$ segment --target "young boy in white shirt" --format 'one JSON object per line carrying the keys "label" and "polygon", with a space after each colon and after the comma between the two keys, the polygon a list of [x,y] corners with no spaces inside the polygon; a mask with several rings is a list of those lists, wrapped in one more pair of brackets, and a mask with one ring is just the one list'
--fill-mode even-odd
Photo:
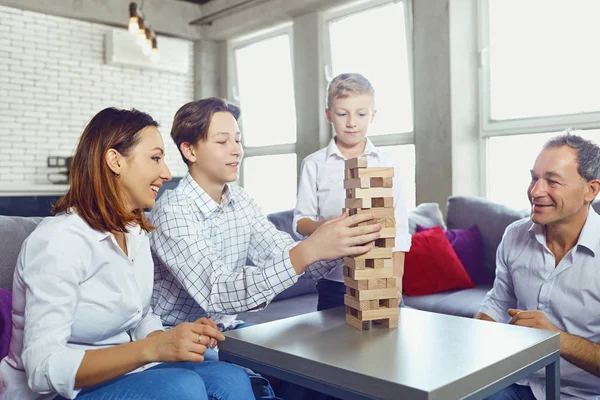
{"label": "young boy in white shirt", "polygon": [[[344,161],[356,157],[367,157],[369,167],[394,167],[393,158],[374,146],[367,137],[368,129],[376,114],[373,86],[365,77],[357,73],[344,73],[334,78],[329,85],[326,114],[329,122],[333,125],[335,136],[326,147],[306,157],[302,164],[297,203],[293,221],[293,228],[300,238],[308,238],[325,222],[339,216],[344,207],[345,191],[343,186],[344,174]],[[396,228],[396,239],[393,251],[393,262],[399,293],[401,295],[404,260],[404,254],[410,249],[411,237],[408,231],[407,211],[397,170],[394,175],[393,188]],[[345,286],[343,279],[343,259],[338,259],[338,265],[317,283],[318,299],[318,311],[344,305]]]}

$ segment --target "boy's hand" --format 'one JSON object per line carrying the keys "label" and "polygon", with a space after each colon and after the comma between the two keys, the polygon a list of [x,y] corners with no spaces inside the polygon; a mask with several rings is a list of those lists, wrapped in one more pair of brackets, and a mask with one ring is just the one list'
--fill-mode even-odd
{"label": "boy's hand", "polygon": [[314,255],[317,261],[322,260],[330,260],[347,256],[355,256],[363,254],[371,250],[374,246],[374,241],[380,237],[380,232],[383,227],[383,224],[374,224],[362,226],[356,226],[360,223],[368,221],[374,218],[373,213],[362,213],[350,217],[345,213],[338,217],[330,220],[326,222],[313,233],[305,242],[309,242]]}

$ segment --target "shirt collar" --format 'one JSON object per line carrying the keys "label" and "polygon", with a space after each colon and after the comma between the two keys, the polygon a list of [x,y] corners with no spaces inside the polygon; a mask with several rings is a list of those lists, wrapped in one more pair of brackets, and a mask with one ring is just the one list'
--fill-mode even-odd
{"label": "shirt collar", "polygon": [[189,172],[188,172],[181,181],[180,185],[183,192],[190,197],[204,215],[209,215],[221,209],[221,207],[234,206],[235,202],[235,197],[230,184],[225,184],[222,194],[222,199],[221,204],[217,203],[193,178]]}
{"label": "shirt collar", "polygon": [[[582,246],[588,249],[595,256],[596,249],[599,247],[600,227],[600,216],[590,205],[587,218],[581,231],[575,247]],[[536,239],[540,243],[546,245],[545,226],[532,222],[529,232],[531,237]]]}
{"label": "shirt collar", "polygon": [[[326,160],[327,160],[334,155],[338,157],[343,160],[347,159],[342,155],[342,154],[337,146],[334,138],[332,138],[329,143],[327,147],[326,154]],[[380,155],[379,151],[370,140],[369,138],[366,138],[366,143],[364,151],[362,155],[363,156],[369,155],[373,155],[377,157]]]}

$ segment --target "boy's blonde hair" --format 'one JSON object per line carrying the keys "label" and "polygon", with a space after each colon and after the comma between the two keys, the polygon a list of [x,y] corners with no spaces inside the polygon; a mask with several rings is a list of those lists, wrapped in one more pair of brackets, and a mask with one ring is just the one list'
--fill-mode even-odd
{"label": "boy's blonde hair", "polygon": [[374,90],[372,85],[369,80],[359,73],[344,73],[335,77],[330,83],[328,88],[327,107],[330,110],[333,99],[338,98],[346,98],[352,95],[357,95],[366,94],[371,95],[374,99]]}

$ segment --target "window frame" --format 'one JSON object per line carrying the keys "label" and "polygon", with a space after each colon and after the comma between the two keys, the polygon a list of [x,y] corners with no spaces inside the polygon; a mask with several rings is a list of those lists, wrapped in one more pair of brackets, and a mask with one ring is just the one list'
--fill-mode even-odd
{"label": "window frame", "polygon": [[492,120],[491,116],[490,41],[490,20],[489,16],[490,0],[478,0],[478,42],[479,64],[479,94],[480,136],[484,138],[492,136],[511,135],[559,131],[568,127],[576,129],[600,129],[600,111],[584,113],[509,119],[505,120]]}
{"label": "window frame", "polygon": [[[239,97],[239,88],[237,78],[237,69],[236,50],[246,47],[259,42],[283,35],[287,35],[289,40],[291,64],[292,68],[291,74],[293,80],[295,66],[294,62],[293,33],[293,23],[290,21],[275,26],[246,35],[231,39],[227,41],[227,73],[228,77],[227,94],[236,104],[240,104]],[[244,158],[248,158],[259,156],[280,155],[294,153],[298,158],[297,149],[297,144],[299,137],[297,132],[296,142],[278,145],[256,146],[247,146],[244,144],[243,111],[238,121],[242,135],[242,141],[244,152]],[[243,186],[245,167],[242,163],[238,182]],[[295,84],[292,80],[292,87],[295,94]]]}

